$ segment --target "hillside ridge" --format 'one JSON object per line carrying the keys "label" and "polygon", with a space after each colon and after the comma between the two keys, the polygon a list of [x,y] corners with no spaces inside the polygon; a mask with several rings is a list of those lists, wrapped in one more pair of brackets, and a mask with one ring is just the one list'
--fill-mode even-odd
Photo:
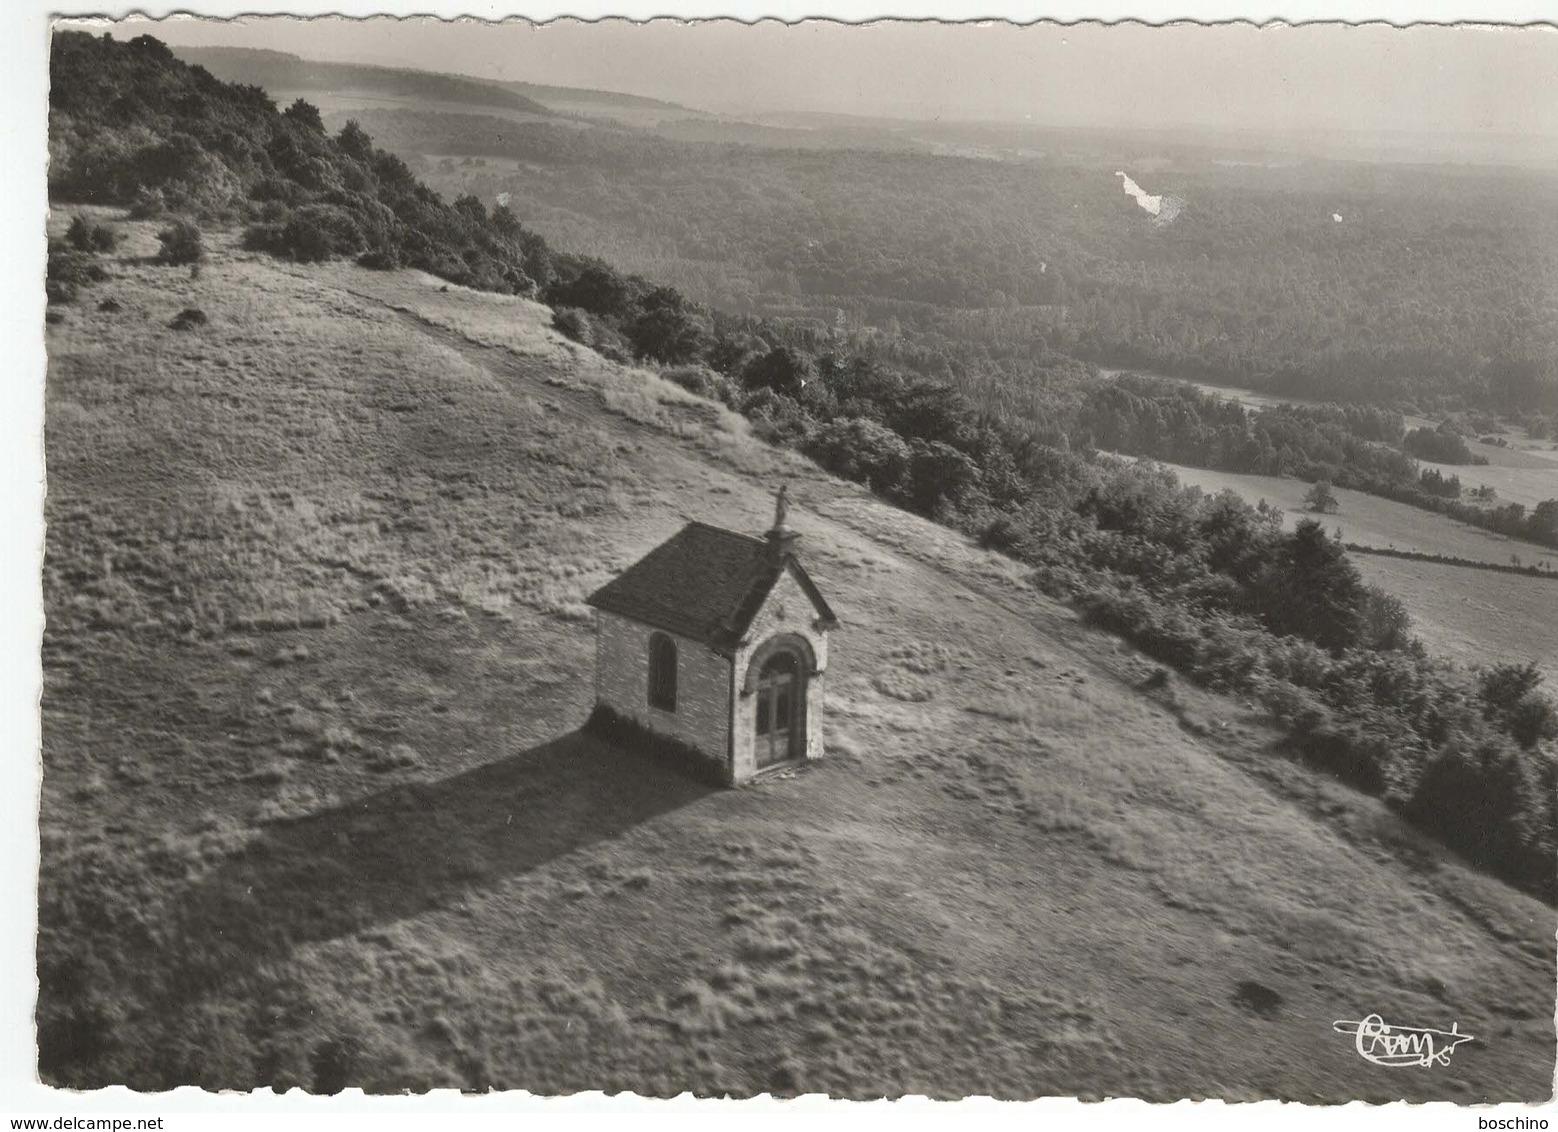
{"label": "hillside ridge", "polygon": [[174,47],[173,54],[188,63],[202,67],[223,81],[262,87],[268,90],[295,91],[363,88],[380,90],[405,96],[501,107],[545,117],[554,114],[548,107],[516,90],[469,76],[379,64],[313,60],[281,51],[235,47]]}
{"label": "hillside ridge", "polygon": [[353,80],[374,79],[377,86],[405,88],[407,93],[416,94],[415,85],[431,82],[463,96],[453,99],[445,92],[444,100],[482,102],[544,115],[555,113],[547,101],[584,102],[682,112],[691,116],[704,113],[679,104],[628,92],[559,86],[518,80],[491,79],[449,71],[431,71],[406,66],[311,59],[288,52],[258,48],[174,46],[173,54],[191,64],[202,66],[221,79],[283,90],[326,89],[348,85]]}

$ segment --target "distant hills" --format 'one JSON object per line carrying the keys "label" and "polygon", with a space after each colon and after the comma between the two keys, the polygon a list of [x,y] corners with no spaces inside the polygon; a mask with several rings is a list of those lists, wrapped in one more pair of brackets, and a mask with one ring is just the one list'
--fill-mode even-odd
{"label": "distant hills", "polygon": [[223,81],[263,87],[272,93],[320,90],[365,92],[393,97],[497,107],[549,117],[553,112],[546,106],[515,91],[497,85],[451,75],[382,66],[312,61],[287,53],[262,49],[210,47],[206,48],[174,48],[174,55],[191,64],[201,66]]}
{"label": "distant hills", "polygon": [[672,103],[637,95],[593,89],[561,87],[515,81],[488,81],[462,76],[387,66],[317,61],[274,50],[228,47],[174,47],[174,54],[188,63],[201,66],[223,81],[263,87],[270,92],[326,91],[371,93],[388,97],[494,107],[542,116],[554,116],[557,112],[587,108],[599,112],[630,110],[695,115],[701,113]]}
{"label": "distant hills", "polygon": [[550,106],[561,103],[576,104],[594,104],[604,108],[621,108],[655,110],[693,116],[703,116],[705,112],[671,102],[639,95],[594,89],[563,87],[513,81],[509,82],[497,82],[492,85],[518,93],[526,97]]}

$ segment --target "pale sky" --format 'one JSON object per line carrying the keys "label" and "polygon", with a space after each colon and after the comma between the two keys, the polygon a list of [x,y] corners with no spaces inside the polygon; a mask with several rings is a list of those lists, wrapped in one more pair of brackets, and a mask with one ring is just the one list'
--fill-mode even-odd
{"label": "pale sky", "polygon": [[870,25],[701,22],[694,24],[560,21],[550,24],[372,20],[252,18],[236,22],[166,21],[147,29],[171,44],[268,47],[313,59],[379,63],[487,77],[628,91],[716,111],[809,110],[926,118],[1012,120],[1084,126],[1119,125],[1322,130],[1406,130],[1558,136],[1558,32],[1545,28],[1284,26],[986,25],[893,22]]}

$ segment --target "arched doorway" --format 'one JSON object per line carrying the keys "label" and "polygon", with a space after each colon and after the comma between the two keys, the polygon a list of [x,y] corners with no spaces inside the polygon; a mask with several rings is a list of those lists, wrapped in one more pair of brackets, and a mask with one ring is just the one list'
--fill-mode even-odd
{"label": "arched doorway", "polygon": [[756,682],[755,761],[758,770],[804,756],[806,743],[806,667],[798,651],[782,647],[768,657],[759,670]]}

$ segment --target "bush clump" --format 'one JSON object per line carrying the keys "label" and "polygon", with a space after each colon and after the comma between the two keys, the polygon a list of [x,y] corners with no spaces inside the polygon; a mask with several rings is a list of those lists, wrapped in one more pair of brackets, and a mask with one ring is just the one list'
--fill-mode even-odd
{"label": "bush clump", "polygon": [[157,258],[159,262],[171,265],[191,265],[203,262],[206,254],[201,230],[194,222],[180,218],[159,232],[157,237],[161,246]]}
{"label": "bush clump", "polygon": [[582,309],[571,307],[556,307],[553,312],[552,327],[568,339],[586,346],[592,345],[594,340],[592,324],[588,313]]}
{"label": "bush clump", "polygon": [[1502,743],[1457,738],[1446,744],[1430,762],[1405,807],[1407,815],[1424,828],[1429,829],[1477,863],[1527,884],[1549,884],[1555,850],[1551,826],[1553,802],[1558,786],[1552,760],[1535,761]]}
{"label": "bush clump", "polygon": [[118,244],[118,236],[114,229],[101,224],[93,225],[83,216],[77,215],[72,220],[66,234],[66,242],[77,251],[89,253],[106,253],[114,251]]}
{"label": "bush clump", "polygon": [[1436,463],[1456,465],[1466,465],[1478,462],[1463,437],[1452,428],[1442,425],[1435,429],[1417,428],[1406,433],[1402,446],[1406,452],[1421,459]]}
{"label": "bush clump", "polygon": [[703,365],[688,364],[667,367],[661,371],[661,376],[695,395],[733,407],[737,403],[736,392],[727,377]]}
{"label": "bush clump", "polygon": [[363,251],[365,244],[364,234],[353,214],[343,207],[326,204],[304,206],[291,213],[284,222],[261,223],[252,226],[245,232],[244,247],[304,262],[320,262],[343,256],[354,256]]}
{"label": "bush clump", "polygon": [[399,269],[402,265],[398,252],[392,247],[382,247],[368,250],[358,257],[356,262],[360,266],[371,270],[390,271]]}
{"label": "bush clump", "polygon": [[108,274],[92,254],[75,250],[62,242],[51,241],[47,259],[45,288],[47,301],[53,305],[73,302],[83,288],[107,278]]}

